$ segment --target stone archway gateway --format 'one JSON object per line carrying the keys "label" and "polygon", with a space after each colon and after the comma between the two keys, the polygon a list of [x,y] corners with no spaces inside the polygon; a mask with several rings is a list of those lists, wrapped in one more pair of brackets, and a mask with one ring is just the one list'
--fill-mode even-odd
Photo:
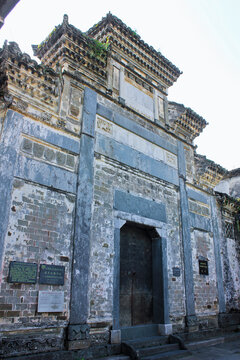
{"label": "stone archway gateway", "polygon": [[114,275],[113,328],[111,336],[113,342],[119,342],[126,339],[144,336],[151,336],[161,334],[168,334],[172,332],[172,326],[169,320],[167,255],[166,240],[165,234],[166,232],[166,225],[160,222],[136,216],[134,220],[126,213],[120,212],[121,218],[116,218],[115,223],[115,254]]}

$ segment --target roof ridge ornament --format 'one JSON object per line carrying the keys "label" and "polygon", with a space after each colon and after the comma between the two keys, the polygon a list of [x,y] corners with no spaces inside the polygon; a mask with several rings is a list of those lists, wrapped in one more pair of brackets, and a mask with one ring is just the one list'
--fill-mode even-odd
{"label": "roof ridge ornament", "polygon": [[66,14],[64,14],[63,19],[63,25],[67,26],[69,23],[68,19],[68,15]]}

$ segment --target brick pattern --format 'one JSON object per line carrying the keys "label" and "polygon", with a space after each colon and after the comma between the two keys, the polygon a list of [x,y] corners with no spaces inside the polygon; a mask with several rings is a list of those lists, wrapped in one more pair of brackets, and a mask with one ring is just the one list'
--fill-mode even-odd
{"label": "brick pattern", "polygon": [[225,222],[225,237],[228,238],[233,239],[235,238],[234,233],[234,226],[232,222],[226,221]]}
{"label": "brick pattern", "polygon": [[191,200],[189,200],[189,211],[193,213],[195,213],[199,215],[209,217],[210,215],[210,209],[208,205],[195,201]]}
{"label": "brick pattern", "polygon": [[65,168],[71,171],[76,171],[77,157],[67,152],[65,152],[45,142],[35,139],[23,136],[22,138],[21,147],[22,152],[27,155],[38,160],[46,162],[52,164],[56,166]]}
{"label": "brick pattern", "polygon": [[[0,288],[0,309],[1,323],[5,326],[12,324],[25,326],[40,323],[44,324],[49,323],[53,324],[58,321],[66,321],[69,315],[68,311],[70,296],[71,262],[71,249],[74,203],[74,197],[60,193],[16,179],[13,186],[12,198],[8,230],[5,241],[4,258],[4,263]],[[33,284],[22,284],[8,283],[7,279],[10,261],[20,261],[33,263],[37,263],[39,268],[40,263],[52,264],[65,266],[65,284],[60,286]],[[65,308],[64,313],[58,314],[37,314],[37,306],[38,290],[63,290],[65,297]]]}
{"label": "brick pattern", "polygon": [[91,277],[89,298],[90,304],[90,322],[107,321],[112,319],[113,273],[114,245],[114,216],[113,209],[114,193],[115,189],[123,190],[135,195],[155,201],[164,203],[166,205],[167,219],[169,226],[169,230],[167,236],[169,266],[169,292],[170,312],[173,317],[177,314],[181,317],[185,315],[184,300],[184,288],[182,274],[179,278],[172,279],[172,267],[175,266],[182,268],[182,258],[178,226],[179,228],[178,205],[178,194],[175,188],[147,175],[134,170],[108,159],[103,156],[97,155],[95,161],[94,195],[92,233],[91,252],[91,260],[90,269]]}
{"label": "brick pattern", "polygon": [[[218,299],[216,279],[215,261],[214,254],[214,249],[213,238],[209,233],[197,230],[192,231],[192,259],[193,265],[194,287],[195,306],[196,314],[200,316],[200,317],[207,314],[212,316],[218,312]],[[208,269],[209,275],[199,275],[199,260],[208,260]]]}

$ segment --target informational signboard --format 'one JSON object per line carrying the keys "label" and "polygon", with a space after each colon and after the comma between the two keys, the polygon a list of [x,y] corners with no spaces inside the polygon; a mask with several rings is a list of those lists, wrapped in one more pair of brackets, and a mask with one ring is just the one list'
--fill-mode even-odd
{"label": "informational signboard", "polygon": [[65,267],[63,266],[53,265],[41,264],[40,267],[39,282],[40,284],[57,285],[64,285],[64,281]]}
{"label": "informational signboard", "polygon": [[173,272],[173,276],[178,277],[180,277],[180,268],[178,267],[174,267],[172,268]]}
{"label": "informational signboard", "polygon": [[35,284],[37,280],[37,272],[38,268],[37,264],[33,263],[21,262],[15,261],[11,261],[9,267],[8,282],[13,283],[24,283]]}
{"label": "informational signboard", "polygon": [[63,312],[64,310],[64,292],[62,291],[39,291],[38,300],[38,312]]}
{"label": "informational signboard", "polygon": [[199,274],[202,275],[206,275],[210,274],[208,272],[208,261],[204,260],[199,260]]}

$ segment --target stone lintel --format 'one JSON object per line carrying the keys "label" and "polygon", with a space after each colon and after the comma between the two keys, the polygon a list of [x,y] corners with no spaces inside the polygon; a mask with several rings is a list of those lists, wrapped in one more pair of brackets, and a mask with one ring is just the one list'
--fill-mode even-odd
{"label": "stone lintel", "polygon": [[114,224],[115,228],[120,229],[121,229],[121,228],[126,222],[127,221],[119,218],[115,218],[114,220]]}

